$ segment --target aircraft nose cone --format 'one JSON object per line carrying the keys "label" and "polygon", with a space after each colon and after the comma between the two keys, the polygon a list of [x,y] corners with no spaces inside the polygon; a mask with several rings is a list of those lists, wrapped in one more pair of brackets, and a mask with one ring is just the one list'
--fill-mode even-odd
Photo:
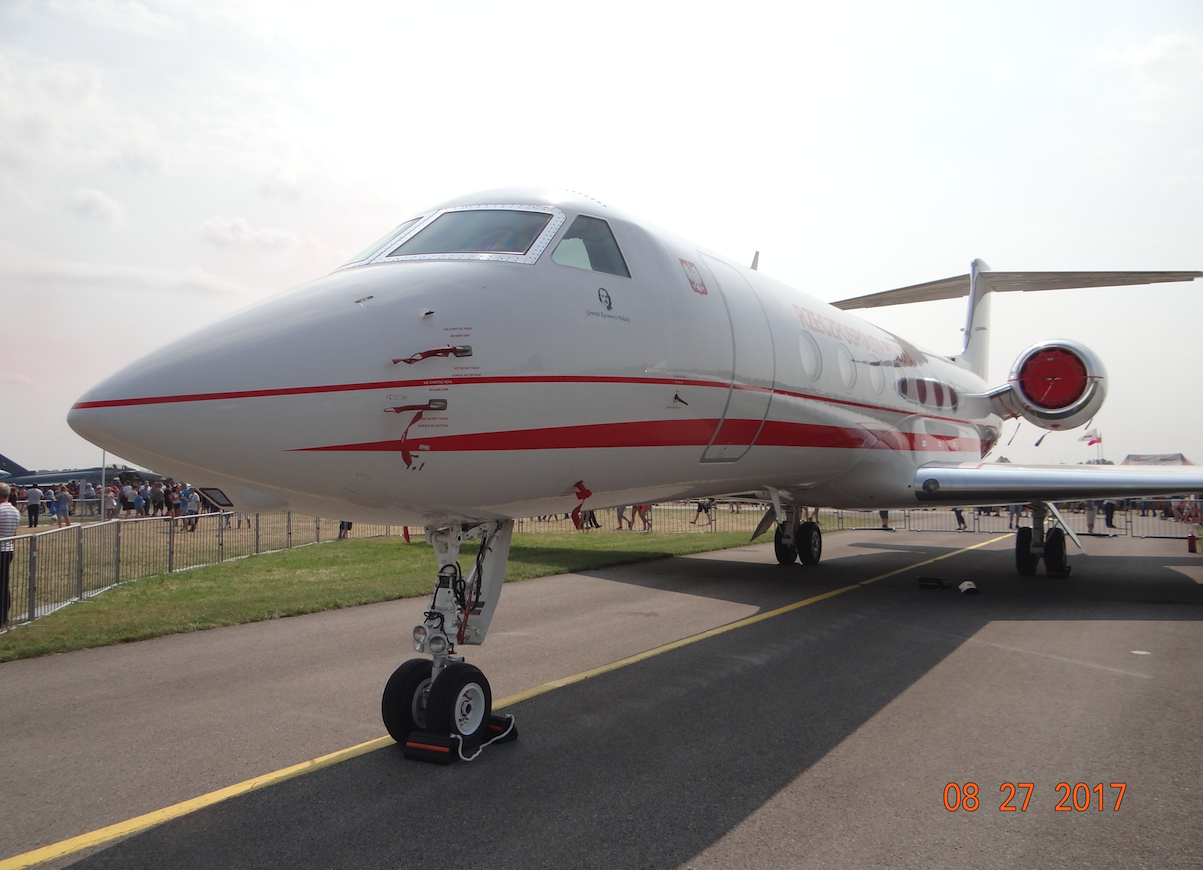
{"label": "aircraft nose cone", "polygon": [[[371,318],[355,303],[354,288],[326,280],[252,307],[187,336],[122,369],[85,393],[70,410],[67,420],[72,429],[86,439],[130,461],[172,476],[199,469],[213,471],[236,467],[242,472],[257,446],[278,442],[276,453],[300,439],[307,423],[296,405],[282,406],[283,397],[320,394],[342,379],[379,380],[392,366],[364,337]],[[320,401],[305,405],[305,412],[321,414]]]}

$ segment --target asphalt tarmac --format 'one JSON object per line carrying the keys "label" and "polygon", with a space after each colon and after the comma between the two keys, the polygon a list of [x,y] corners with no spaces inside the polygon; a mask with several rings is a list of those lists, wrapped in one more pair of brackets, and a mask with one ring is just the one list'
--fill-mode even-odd
{"label": "asphalt tarmac", "polygon": [[[824,562],[815,568],[777,566],[766,545],[508,585],[485,647],[468,651],[502,697],[756,614],[846,587],[840,594],[539,695],[506,708],[519,722],[519,741],[489,749],[475,762],[445,768],[404,761],[394,745],[231,799],[52,865],[82,867],[547,868],[876,867],[1203,867],[1198,736],[1203,714],[1203,555],[1187,554],[1184,541],[1092,539],[1067,580],[1015,575],[1010,538],[942,533],[846,532],[826,537]],[[400,659],[421,602],[398,602],[0,665],[0,856],[17,854],[379,736],[379,689]],[[980,593],[919,589],[919,576],[975,581]],[[968,792],[978,809],[949,811]]]}

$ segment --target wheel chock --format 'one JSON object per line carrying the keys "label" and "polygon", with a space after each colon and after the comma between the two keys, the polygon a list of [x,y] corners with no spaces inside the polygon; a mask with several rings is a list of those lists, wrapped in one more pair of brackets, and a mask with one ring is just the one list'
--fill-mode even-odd
{"label": "wheel chock", "polygon": [[518,735],[514,717],[508,714],[491,714],[485,729],[485,739],[475,746],[467,747],[459,734],[444,735],[421,731],[412,732],[403,746],[403,756],[407,759],[443,765],[449,765],[458,761],[471,761],[478,757],[486,746],[514,741]]}
{"label": "wheel chock", "polygon": [[410,734],[403,746],[403,754],[406,759],[445,765],[458,761],[458,746],[459,740],[449,735],[441,735],[428,732],[415,731]]}

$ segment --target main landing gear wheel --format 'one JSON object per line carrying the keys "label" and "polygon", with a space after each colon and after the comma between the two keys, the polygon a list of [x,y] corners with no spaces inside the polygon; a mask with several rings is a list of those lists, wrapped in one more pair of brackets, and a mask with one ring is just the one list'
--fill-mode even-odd
{"label": "main landing gear wheel", "polygon": [[774,550],[776,558],[779,564],[786,565],[794,563],[798,557],[798,551],[796,547],[785,543],[784,538],[784,524],[778,524],[776,530],[774,538]]}
{"label": "main landing gear wheel", "polygon": [[461,662],[448,664],[431,686],[427,708],[428,730],[434,733],[459,735],[468,746],[481,742],[485,738],[492,710],[491,688],[483,673],[475,666]]}
{"label": "main landing gear wheel", "polygon": [[820,526],[811,520],[801,524],[796,540],[799,556],[802,564],[809,565],[819,564],[822,552],[822,540]]}
{"label": "main landing gear wheel", "polygon": [[390,678],[383,693],[381,707],[383,721],[388,732],[398,743],[404,745],[412,732],[416,730],[426,730],[428,723],[428,694],[431,688],[432,661],[426,659],[411,659],[399,666]]}
{"label": "main landing gear wheel", "polygon": [[1064,577],[1069,574],[1069,567],[1067,557],[1067,551],[1064,531],[1060,528],[1055,528],[1047,532],[1043,557],[1045,564],[1046,572],[1049,576]]}
{"label": "main landing gear wheel", "polygon": [[1016,531],[1015,556],[1017,572],[1023,576],[1030,576],[1034,575],[1040,558],[1031,552],[1031,544],[1033,532],[1032,527],[1021,527]]}

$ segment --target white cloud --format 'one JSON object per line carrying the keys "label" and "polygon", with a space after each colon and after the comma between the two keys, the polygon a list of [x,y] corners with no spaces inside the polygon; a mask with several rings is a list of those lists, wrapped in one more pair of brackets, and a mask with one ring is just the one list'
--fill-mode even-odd
{"label": "white cloud", "polygon": [[254,227],[243,217],[230,219],[215,217],[203,222],[200,233],[206,242],[222,247],[231,247],[265,252],[294,250],[302,244],[301,238],[290,231],[272,227]]}
{"label": "white cloud", "polygon": [[1203,96],[1203,46],[1198,39],[1177,33],[1157,35],[1144,44],[1132,45],[1119,49],[1105,46],[1099,49],[1098,54],[1103,63],[1128,71],[1133,87],[1127,97],[1148,113],[1175,102],[1177,110],[1198,108],[1194,102]]}
{"label": "white cloud", "polygon": [[176,292],[198,293],[217,296],[248,296],[250,291],[236,283],[195,266],[166,270],[103,264],[26,259],[0,261],[0,291],[10,288],[27,295],[50,290],[93,294],[116,291],[136,291],[153,293]]}
{"label": "white cloud", "polygon": [[120,203],[112,197],[99,190],[88,188],[82,188],[75,191],[67,200],[66,207],[79,218],[112,225],[123,225],[125,221],[125,213]]}
{"label": "white cloud", "polygon": [[58,12],[70,16],[77,21],[143,36],[156,36],[180,29],[180,21],[137,0],[52,0],[46,5]]}

